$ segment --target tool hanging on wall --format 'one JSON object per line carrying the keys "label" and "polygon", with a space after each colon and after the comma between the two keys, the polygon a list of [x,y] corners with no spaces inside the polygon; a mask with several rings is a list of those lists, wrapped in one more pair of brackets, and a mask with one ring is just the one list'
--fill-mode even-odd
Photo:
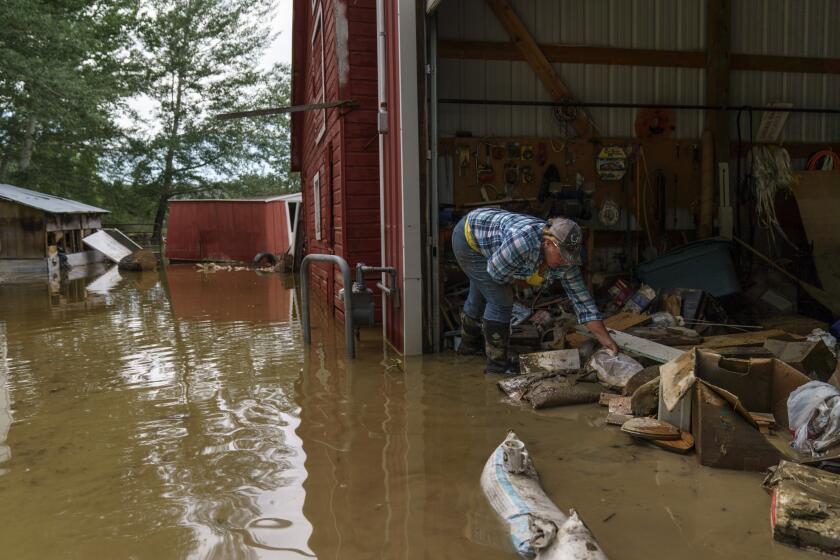
{"label": "tool hanging on wall", "polygon": [[515,160],[520,158],[521,153],[520,146],[518,142],[509,142],[506,147],[507,151],[507,158],[511,160]]}
{"label": "tool hanging on wall", "polygon": [[534,179],[534,175],[533,168],[529,165],[523,165],[519,167],[519,173],[520,179],[522,184],[527,185],[532,184]]}
{"label": "tool hanging on wall", "polygon": [[489,144],[485,144],[485,159],[484,163],[478,166],[477,177],[479,183],[492,183],[495,178],[495,174],[490,157],[491,148]]}
{"label": "tool hanging on wall", "polygon": [[536,161],[539,166],[543,166],[546,164],[548,156],[546,144],[541,142],[538,146],[537,150]]}
{"label": "tool hanging on wall", "polygon": [[470,162],[470,151],[469,146],[461,145],[456,147],[456,151],[458,156],[459,166],[459,176],[465,176]]}
{"label": "tool hanging on wall", "polygon": [[613,199],[606,199],[602,205],[598,215],[600,223],[609,227],[618,224],[620,217],[620,207]]}
{"label": "tool hanging on wall", "polygon": [[534,159],[534,150],[533,146],[529,145],[522,145],[520,155],[522,160],[526,160],[526,161]]}
{"label": "tool hanging on wall", "polygon": [[634,125],[636,137],[645,140],[659,140],[671,137],[674,133],[676,129],[676,115],[673,109],[653,108],[641,109],[637,114]]}

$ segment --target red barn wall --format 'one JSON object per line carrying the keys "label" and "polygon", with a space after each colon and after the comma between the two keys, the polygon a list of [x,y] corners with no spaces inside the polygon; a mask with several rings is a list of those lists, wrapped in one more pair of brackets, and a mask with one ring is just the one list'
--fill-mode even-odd
{"label": "red barn wall", "polygon": [[[292,92],[293,103],[297,105],[344,100],[354,100],[359,107],[308,111],[296,114],[292,121],[292,165],[301,175],[303,202],[302,223],[304,227],[306,253],[336,254],[344,258],[353,268],[359,262],[377,266],[380,262],[378,142],[376,124],[377,81],[376,62],[376,0],[294,0]],[[313,264],[311,272],[313,300],[322,304],[343,321],[343,307],[337,292],[343,287],[340,270]],[[320,216],[315,216],[314,179],[317,173],[320,178]],[[321,239],[316,239],[316,219],[320,221]],[[324,90],[321,95],[322,41]],[[375,278],[368,285],[375,290]],[[325,117],[325,132],[320,135]]]}
{"label": "red barn wall", "polygon": [[289,248],[288,223],[286,214],[285,201],[214,201],[186,200],[170,202],[166,244],[166,257],[176,260],[203,260],[251,262],[258,253],[265,251],[281,255]]}

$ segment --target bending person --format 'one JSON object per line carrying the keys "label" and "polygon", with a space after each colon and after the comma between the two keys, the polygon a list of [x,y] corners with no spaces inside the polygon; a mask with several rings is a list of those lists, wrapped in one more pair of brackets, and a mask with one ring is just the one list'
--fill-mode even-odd
{"label": "bending person", "polygon": [[459,354],[486,354],[487,362],[486,373],[507,373],[509,369],[508,349],[513,301],[513,284],[520,281],[537,287],[559,278],[571,302],[579,323],[585,325],[604,347],[616,352],[618,348],[603,323],[602,316],[584,282],[580,268],[582,233],[580,228],[574,221],[564,218],[554,218],[547,222],[538,218],[497,209],[478,209],[467,214],[455,227],[452,242],[453,249],[460,266],[470,281],[469,293],[461,314],[461,343]]}

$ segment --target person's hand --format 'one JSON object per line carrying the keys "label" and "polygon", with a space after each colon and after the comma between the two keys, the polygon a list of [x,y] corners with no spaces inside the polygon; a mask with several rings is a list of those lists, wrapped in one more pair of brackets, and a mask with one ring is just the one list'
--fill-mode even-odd
{"label": "person's hand", "polygon": [[607,340],[601,342],[602,346],[608,350],[613,357],[619,353],[619,348],[614,340],[607,334]]}
{"label": "person's hand", "polygon": [[616,343],[612,338],[603,322],[599,320],[595,320],[586,323],[586,327],[594,334],[599,343],[613,354],[618,354],[619,349]]}

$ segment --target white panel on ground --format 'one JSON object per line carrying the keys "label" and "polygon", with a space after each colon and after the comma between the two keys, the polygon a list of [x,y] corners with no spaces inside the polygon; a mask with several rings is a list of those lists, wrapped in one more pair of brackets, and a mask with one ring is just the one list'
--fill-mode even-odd
{"label": "white panel on ground", "polygon": [[124,258],[134,252],[122,244],[105,232],[101,230],[82,239],[84,244],[104,254],[111,261],[118,263]]}

